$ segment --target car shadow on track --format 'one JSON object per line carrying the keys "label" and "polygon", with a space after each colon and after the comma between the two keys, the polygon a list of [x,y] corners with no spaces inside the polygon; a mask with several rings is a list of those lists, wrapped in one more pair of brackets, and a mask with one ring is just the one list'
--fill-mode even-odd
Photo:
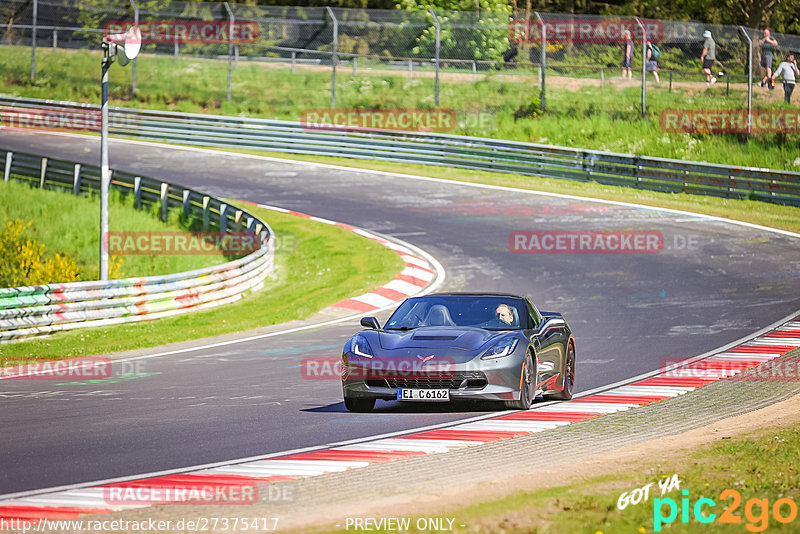
{"label": "car shadow on track", "polygon": [[[430,413],[465,413],[476,414],[502,411],[506,409],[502,403],[496,403],[485,401],[463,401],[455,403],[412,403],[392,401],[378,401],[373,411],[368,413],[384,414],[389,413],[407,413],[411,414]],[[300,410],[305,412],[318,413],[350,413],[342,402]]]}

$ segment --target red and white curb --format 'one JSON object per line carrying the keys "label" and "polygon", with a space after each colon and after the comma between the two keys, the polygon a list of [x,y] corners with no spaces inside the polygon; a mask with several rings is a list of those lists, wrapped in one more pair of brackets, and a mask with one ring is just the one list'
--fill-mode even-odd
{"label": "red and white curb", "polygon": [[435,260],[415,251],[409,246],[394,242],[349,224],[338,222],[296,211],[263,204],[252,204],[259,207],[306,218],[313,221],[336,226],[349,230],[361,236],[365,237],[397,252],[405,263],[405,267],[396,278],[383,286],[370,292],[340,301],[332,306],[350,312],[369,313],[384,309],[409,297],[420,293],[442,277],[436,274],[442,272],[440,266],[432,265]]}
{"label": "red and white curb", "polygon": [[[254,486],[342,471],[413,456],[447,452],[451,450],[543,431],[679,396],[718,380],[735,377],[800,347],[800,315],[764,333],[724,350],[690,360],[675,367],[648,374],[621,385],[569,401],[546,404],[528,411],[519,411],[404,435],[380,436],[359,441],[288,453],[231,464],[220,464],[188,472],[174,473],[71,489],[15,496],[0,500],[0,519],[26,521],[34,525],[43,520],[74,519],[83,514],[107,513],[152,505],[136,503],[136,495],[160,496],[157,504],[186,504],[186,496],[218,491],[228,487]],[[108,495],[124,495],[127,490],[133,497],[131,503],[110,499]]]}

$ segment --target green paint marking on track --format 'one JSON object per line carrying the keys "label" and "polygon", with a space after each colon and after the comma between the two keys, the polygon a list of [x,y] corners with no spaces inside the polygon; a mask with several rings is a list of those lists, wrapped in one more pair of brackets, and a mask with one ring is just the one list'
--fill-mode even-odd
{"label": "green paint marking on track", "polygon": [[63,382],[55,384],[59,386],[68,385],[83,385],[106,384],[111,384],[131,379],[144,378],[149,376],[163,374],[160,372],[144,372],[140,373],[127,373],[103,379],[96,379],[81,381]]}

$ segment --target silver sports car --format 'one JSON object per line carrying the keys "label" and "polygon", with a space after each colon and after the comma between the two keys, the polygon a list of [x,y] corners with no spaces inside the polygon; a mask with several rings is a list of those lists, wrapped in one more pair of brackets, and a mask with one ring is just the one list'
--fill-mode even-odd
{"label": "silver sports car", "polygon": [[538,311],[529,299],[511,294],[485,293],[441,293],[406,299],[391,316],[382,329],[375,317],[361,318],[361,325],[367,327],[344,344],[342,381],[344,401],[348,410],[358,412],[373,410],[376,399],[395,400],[403,402],[446,402],[467,399],[502,401],[504,406],[515,409],[528,409],[539,394],[556,399],[568,399],[572,396],[575,373],[575,343],[570,329],[561,314]]}

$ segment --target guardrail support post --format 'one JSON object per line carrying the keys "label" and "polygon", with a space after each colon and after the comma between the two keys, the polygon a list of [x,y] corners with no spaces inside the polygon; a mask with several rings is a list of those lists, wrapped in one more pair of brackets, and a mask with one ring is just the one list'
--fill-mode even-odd
{"label": "guardrail support post", "polygon": [[228,54],[228,69],[227,92],[227,100],[230,101],[231,99],[232,64],[233,46],[234,15],[230,7],[228,2],[224,2],[223,4],[229,16],[229,22],[228,35],[229,39]]}
{"label": "guardrail support post", "polygon": [[80,194],[81,176],[81,164],[75,163],[73,170],[73,189],[74,195],[78,196]]}
{"label": "guardrail support post", "polygon": [[176,33],[174,41],[173,52],[173,63],[176,64],[178,60],[179,48],[179,44],[178,40],[177,33]]}
{"label": "guardrail support post", "polygon": [[472,62],[472,81],[474,82],[476,81],[477,69],[476,61],[474,59]]}
{"label": "guardrail support post", "polygon": [[219,221],[220,233],[225,233],[227,230],[227,214],[228,206],[225,204],[221,204],[220,207],[219,217]]}
{"label": "guardrail support post", "polygon": [[357,60],[358,60],[357,56],[353,56],[353,77],[356,77],[357,75]]}
{"label": "guardrail support post", "polygon": [[191,191],[184,189],[182,194],[183,198],[182,200],[184,216],[189,217],[191,209],[190,198]]}
{"label": "guardrail support post", "polygon": [[538,12],[535,12],[537,18],[540,24],[541,29],[542,41],[540,55],[540,68],[541,72],[540,77],[540,82],[541,86],[540,91],[540,97],[541,109],[543,112],[546,108],[546,48],[547,42],[546,27],[541,16]]}
{"label": "guardrail support post", "polygon": [[435,106],[439,107],[439,81],[440,59],[441,31],[441,24],[434,10],[430,9],[429,11],[433,17],[436,27],[435,56]]}
{"label": "guardrail support post", "polygon": [[142,205],[141,186],[141,177],[136,176],[138,177],[134,177],[134,190],[135,208],[139,209]]}
{"label": "guardrail support post", "polygon": [[413,60],[409,58],[408,63],[408,80],[411,81],[413,80]]}
{"label": "guardrail support post", "polygon": [[161,183],[160,193],[161,217],[162,221],[167,221],[167,211],[168,193],[169,183]]}
{"label": "guardrail support post", "polygon": [[332,67],[332,94],[331,107],[336,108],[336,70],[338,59],[338,21],[332,9],[328,6],[326,6],[326,10],[333,21],[333,36]]}
{"label": "guardrail support post", "polygon": [[296,65],[296,51],[293,51],[292,54],[291,71],[293,75],[295,73]]}
{"label": "guardrail support post", "polygon": [[45,184],[46,175],[48,160],[46,157],[41,158],[40,177],[39,184],[40,188],[44,188]]}
{"label": "guardrail support post", "polygon": [[58,33],[57,29],[55,27],[52,32],[52,51],[55,52],[57,51]]}
{"label": "guardrail support post", "polygon": [[211,200],[209,196],[204,196],[202,201],[203,211],[203,231],[207,231],[209,227],[210,221],[209,222],[210,216],[210,200]]}
{"label": "guardrail support post", "polygon": [[13,152],[9,151],[6,154],[4,174],[4,181],[7,182],[9,181],[13,157]]}

